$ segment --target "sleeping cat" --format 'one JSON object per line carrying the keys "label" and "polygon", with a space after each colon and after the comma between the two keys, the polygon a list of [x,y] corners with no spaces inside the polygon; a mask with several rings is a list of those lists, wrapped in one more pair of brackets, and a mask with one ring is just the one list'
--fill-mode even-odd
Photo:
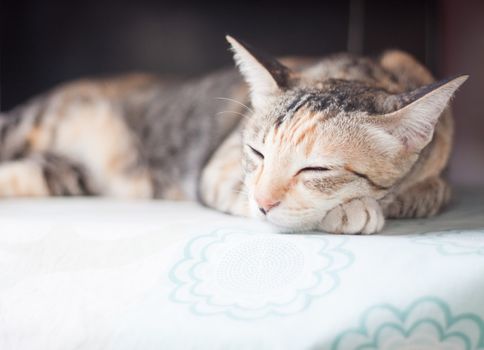
{"label": "sleeping cat", "polygon": [[399,51],[387,52],[377,59],[342,54],[319,59],[290,59],[279,61],[227,36],[244,82],[235,70],[224,70],[200,79],[182,82],[141,75],[133,75],[107,80],[86,80],[63,85],[0,116],[0,197],[85,195],[182,200],[196,200],[208,206],[230,214],[262,218],[286,231],[319,230],[334,233],[376,233],[382,229],[385,218],[424,217],[436,214],[449,200],[449,186],[441,177],[451,149],[453,126],[451,114],[447,106],[451,97],[468,76],[435,82],[428,70],[409,55]]}

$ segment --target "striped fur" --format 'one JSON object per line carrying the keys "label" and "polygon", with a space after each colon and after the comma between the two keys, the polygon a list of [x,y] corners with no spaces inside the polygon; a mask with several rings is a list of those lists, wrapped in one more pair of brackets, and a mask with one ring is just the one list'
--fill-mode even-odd
{"label": "striped fur", "polygon": [[[326,58],[299,69],[281,68],[281,64],[269,64],[267,54],[261,62],[259,53],[252,55],[250,48],[229,37],[235,54],[235,59],[251,90],[255,110],[245,127],[241,144],[246,165],[245,186],[248,193],[250,215],[265,219],[287,231],[314,229],[337,233],[376,233],[383,227],[385,217],[421,217],[433,215],[443,208],[449,199],[448,186],[440,177],[450,153],[453,127],[448,102],[458,87],[466,80],[465,76],[434,83],[431,74],[409,55],[396,51],[387,52],[378,59],[372,59],[341,54]],[[277,70],[272,77],[273,66]]]}
{"label": "striped fur", "polygon": [[385,217],[423,217],[437,213],[449,201],[449,186],[440,178],[451,150],[453,126],[448,101],[465,77],[436,83],[426,69],[407,54],[397,51],[388,52],[376,59],[340,54],[316,60],[295,58],[278,61],[229,38],[245,84],[235,70],[224,70],[202,78],[189,81],[177,81],[137,74],[112,79],[79,81],[61,86],[0,116],[0,197],[85,195],[182,200],[197,200],[206,205],[227,213],[264,219],[285,230],[321,230],[337,233],[374,233],[382,229]]}

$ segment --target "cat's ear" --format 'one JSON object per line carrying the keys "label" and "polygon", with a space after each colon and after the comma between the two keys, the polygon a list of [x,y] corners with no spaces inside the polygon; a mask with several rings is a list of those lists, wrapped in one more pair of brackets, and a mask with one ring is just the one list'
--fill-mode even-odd
{"label": "cat's ear", "polygon": [[234,57],[237,65],[240,71],[250,88],[251,99],[253,105],[256,109],[263,107],[268,98],[288,87],[290,74],[290,70],[285,66],[274,58],[234,39],[233,37],[227,35],[226,38],[230,44],[234,53]]}
{"label": "cat's ear", "polygon": [[413,153],[420,152],[432,139],[435,127],[440,116],[448,104],[451,98],[459,87],[467,80],[468,76],[464,75],[458,77],[439,81],[422,87],[413,91],[392,96],[390,103],[403,106],[394,112],[383,115],[372,117],[372,121],[380,125],[389,133],[396,137],[405,148],[406,151]]}

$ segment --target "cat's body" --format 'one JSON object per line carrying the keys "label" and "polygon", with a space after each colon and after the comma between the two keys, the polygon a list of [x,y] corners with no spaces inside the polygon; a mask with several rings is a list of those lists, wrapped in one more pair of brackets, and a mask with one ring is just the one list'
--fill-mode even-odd
{"label": "cat's body", "polygon": [[[108,80],[81,81],[62,86],[1,116],[0,123],[0,197],[64,195],[97,195],[123,197],[198,200],[213,208],[238,215],[256,216],[260,209],[268,219],[277,225],[291,229],[319,229],[333,232],[372,233],[382,229],[384,212],[389,217],[420,217],[434,214],[448,201],[449,189],[440,177],[450,153],[453,127],[449,109],[444,111],[437,121],[431,142],[414,154],[412,159],[397,166],[394,160],[388,161],[373,154],[372,140],[362,138],[358,146],[335,139],[334,147],[348,155],[373,158],[373,162],[363,172],[357,160],[309,171],[330,170],[335,173],[330,177],[319,178],[312,174],[298,180],[300,173],[289,168],[298,161],[283,157],[285,151],[292,156],[305,147],[307,159],[314,159],[315,140],[310,140],[318,125],[332,118],[338,122],[358,124],[363,114],[367,116],[388,114],[414,101],[418,92],[388,102],[388,97],[411,91],[434,81],[427,70],[404,52],[391,51],[374,60],[348,55],[340,55],[318,60],[286,60],[287,65],[292,68],[290,82],[284,66],[274,66],[270,74],[277,86],[285,84],[284,93],[261,90],[261,94],[270,93],[271,109],[264,106],[266,99],[253,100],[258,88],[242,62],[242,70],[251,87],[252,106],[250,107],[249,89],[235,69],[222,71],[198,80],[178,82],[142,75],[135,75]],[[274,170],[277,175],[264,180],[263,165],[254,165],[253,152],[263,156],[254,148],[261,133],[273,140],[279,131],[280,147],[296,147],[298,151],[277,149],[283,168]],[[298,181],[314,192],[322,193],[328,197],[312,204],[310,215],[295,206],[268,211],[277,206],[290,190],[290,186],[299,186]],[[342,190],[343,186],[355,186],[354,179],[347,174],[338,173],[337,166],[360,177],[364,191]],[[267,203],[267,197],[279,196],[277,205]],[[286,179],[279,177],[281,170],[293,174]],[[235,42],[234,49],[240,54],[244,47]],[[277,210],[281,210],[281,218],[272,217]],[[269,190],[278,180],[281,186]],[[255,198],[264,191],[265,199]],[[356,133],[350,137],[355,140],[360,136]]]}
{"label": "cat's body", "polygon": [[[225,110],[233,109],[232,102],[216,98],[231,95],[231,90],[239,89],[244,84],[235,70],[214,74],[204,79],[186,82],[168,81],[152,76],[136,74],[112,79],[79,81],[62,86],[13,110],[3,117],[0,126],[2,132],[1,147],[2,167],[6,168],[12,162],[25,162],[31,157],[42,158],[45,153],[65,158],[66,163],[72,162],[86,180],[86,184],[79,187],[67,184],[23,193],[22,186],[11,196],[29,196],[48,192],[52,195],[65,195],[90,194],[120,197],[146,197],[197,200],[197,181],[208,158],[239,121],[238,115],[225,117],[216,114]],[[16,187],[1,183],[0,191],[7,191]]]}

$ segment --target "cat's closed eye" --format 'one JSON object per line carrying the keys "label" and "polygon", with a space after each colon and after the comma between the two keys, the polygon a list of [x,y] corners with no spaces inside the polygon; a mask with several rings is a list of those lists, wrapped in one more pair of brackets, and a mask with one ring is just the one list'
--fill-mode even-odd
{"label": "cat's closed eye", "polygon": [[328,171],[331,169],[324,167],[306,167],[299,170],[296,175],[298,175],[303,172],[321,172]]}
{"label": "cat's closed eye", "polygon": [[260,152],[251,146],[249,145],[247,145],[256,156],[261,159],[264,159],[264,155]]}

